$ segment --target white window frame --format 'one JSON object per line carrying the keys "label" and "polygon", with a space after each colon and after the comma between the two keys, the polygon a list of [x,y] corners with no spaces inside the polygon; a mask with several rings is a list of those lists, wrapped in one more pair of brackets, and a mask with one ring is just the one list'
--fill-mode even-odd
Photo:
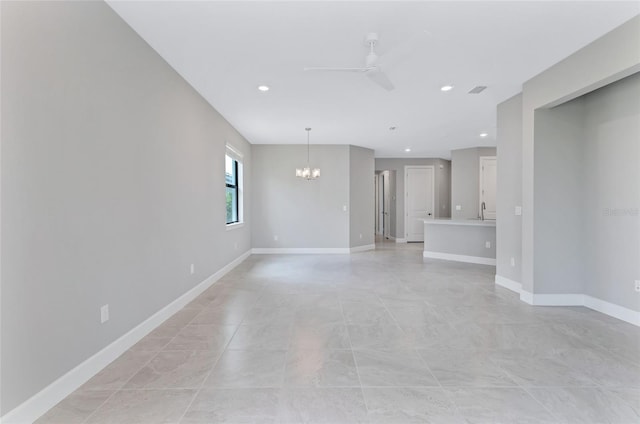
{"label": "white window frame", "polygon": [[228,143],[226,144],[225,161],[227,156],[238,162],[237,176],[238,218],[238,222],[230,223],[226,224],[226,199],[224,203],[225,211],[225,223],[227,231],[243,227],[244,223],[244,207],[243,194],[244,188],[243,155],[241,151]]}

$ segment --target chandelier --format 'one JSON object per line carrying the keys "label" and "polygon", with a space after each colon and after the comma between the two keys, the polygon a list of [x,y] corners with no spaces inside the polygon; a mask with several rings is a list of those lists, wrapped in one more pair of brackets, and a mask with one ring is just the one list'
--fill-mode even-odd
{"label": "chandelier", "polygon": [[309,133],[312,129],[308,127],[304,129],[307,131],[307,163],[306,167],[302,168],[296,168],[296,177],[305,178],[303,179],[312,180],[316,179],[320,177],[320,168],[315,168],[311,169],[309,162]]}

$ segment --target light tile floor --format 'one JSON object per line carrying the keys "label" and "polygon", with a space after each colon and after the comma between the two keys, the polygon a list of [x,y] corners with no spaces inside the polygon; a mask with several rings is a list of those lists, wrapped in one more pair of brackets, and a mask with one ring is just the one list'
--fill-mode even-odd
{"label": "light tile floor", "polygon": [[544,423],[640,423],[640,329],[583,307],[532,307],[522,303],[514,293],[494,285],[494,267],[422,259],[421,244],[398,245],[380,241],[375,251],[346,255],[278,255],[252,256],[36,422],[40,424],[108,423],[125,424],[196,423]]}

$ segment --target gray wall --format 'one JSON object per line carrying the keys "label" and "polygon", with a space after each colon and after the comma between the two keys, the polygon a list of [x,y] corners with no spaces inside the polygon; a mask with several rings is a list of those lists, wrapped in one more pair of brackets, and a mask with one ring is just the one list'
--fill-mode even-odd
{"label": "gray wall", "polygon": [[[425,232],[424,251],[495,259],[496,255],[496,226],[473,225],[425,224]],[[486,248],[486,242],[490,242],[490,247]]]}
{"label": "gray wall", "polygon": [[391,235],[395,238],[405,239],[404,218],[404,180],[405,176],[404,169],[405,166],[434,166],[435,210],[435,217],[439,218],[450,217],[450,198],[449,196],[451,184],[451,161],[437,158],[375,158],[375,171],[391,170],[395,177],[391,182],[391,186],[395,188],[395,195],[392,199]]}
{"label": "gray wall", "polygon": [[[496,247],[496,274],[516,282],[521,282],[522,216],[515,216],[515,206],[522,206],[522,181],[521,177],[522,151],[522,95],[520,94],[498,105],[497,112],[497,194]],[[514,258],[514,266],[511,265],[511,258]]]}
{"label": "gray wall", "polygon": [[585,179],[584,183],[586,219],[584,233],[588,236],[585,259],[586,263],[585,294],[635,310],[640,312],[640,297],[634,290],[634,280],[640,279],[640,168],[640,72],[585,96],[584,101],[586,124]]}
{"label": "gray wall", "polygon": [[[1,2],[2,69],[2,176],[2,231],[1,378],[3,415],[140,323],[250,248],[251,151],[247,142],[103,2]],[[244,152],[246,176],[245,193],[245,227],[231,231],[225,231],[224,154],[227,140]],[[110,304],[111,320],[100,325],[100,305]],[[189,275],[190,264],[195,263],[195,275]]]}
{"label": "gray wall", "polygon": [[374,226],[375,216],[375,207],[374,202],[375,198],[373,178],[375,174],[374,167],[374,151],[370,149],[354,146],[349,146],[349,171],[350,175],[349,179],[350,201],[350,241],[349,246],[352,247],[371,245],[375,243],[375,230]]}
{"label": "gray wall", "polygon": [[634,310],[640,310],[640,303],[634,289],[634,280],[640,276],[640,215],[640,100],[640,74],[635,74],[581,97],[551,109],[537,110],[535,117],[535,246],[534,278],[536,293],[583,293]]}
{"label": "gray wall", "polygon": [[[350,164],[349,153],[351,148],[347,145],[312,145],[310,155],[311,167],[320,167],[322,176],[316,180],[309,181],[295,177],[295,169],[306,165],[307,145],[252,145],[252,176],[253,197],[252,248],[348,248],[350,243],[349,238]],[[373,189],[369,192],[373,198]],[[373,176],[372,168],[369,177]]]}
{"label": "gray wall", "polygon": [[[478,147],[474,148],[452,150],[451,155],[451,217],[454,219],[460,219],[477,218],[479,215],[479,158],[482,156],[496,156],[496,148],[492,147]],[[456,205],[460,205],[462,210],[456,210]]]}
{"label": "gray wall", "polygon": [[536,144],[535,149],[535,207],[534,224],[536,229],[534,254],[535,258],[534,278],[536,282],[536,293],[582,293],[584,276],[584,209],[586,205],[583,198],[584,170],[583,147],[585,143],[583,106],[581,100],[577,99],[552,109],[542,109],[536,112],[535,121]]}
{"label": "gray wall", "polygon": [[560,104],[630,75],[640,70],[640,16],[637,16],[523,84],[523,146],[522,181],[523,185],[522,248],[522,281],[523,289],[529,292],[537,291],[534,275],[534,122],[535,110]]}

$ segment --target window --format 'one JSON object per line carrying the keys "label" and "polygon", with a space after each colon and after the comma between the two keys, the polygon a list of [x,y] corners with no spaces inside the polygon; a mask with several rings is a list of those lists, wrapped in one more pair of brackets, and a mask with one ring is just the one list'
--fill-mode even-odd
{"label": "window", "polygon": [[242,223],[242,168],[241,155],[229,146],[227,146],[227,153],[225,157],[225,184],[226,206],[226,225],[233,226]]}

